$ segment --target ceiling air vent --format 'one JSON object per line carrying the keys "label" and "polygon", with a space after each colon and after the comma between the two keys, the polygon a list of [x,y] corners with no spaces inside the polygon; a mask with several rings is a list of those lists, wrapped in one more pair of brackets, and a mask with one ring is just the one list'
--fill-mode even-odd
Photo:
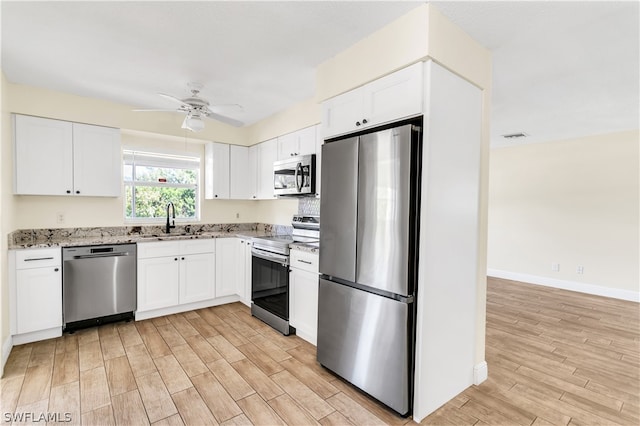
{"label": "ceiling air vent", "polygon": [[527,137],[528,135],[522,132],[520,132],[518,133],[506,134],[502,135],[503,138],[508,139],[514,139]]}

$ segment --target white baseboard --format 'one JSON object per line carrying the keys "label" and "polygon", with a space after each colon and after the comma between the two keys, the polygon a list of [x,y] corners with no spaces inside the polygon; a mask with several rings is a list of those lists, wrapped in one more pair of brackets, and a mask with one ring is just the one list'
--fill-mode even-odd
{"label": "white baseboard", "polygon": [[41,330],[33,332],[21,334],[17,334],[12,336],[12,345],[20,345],[33,342],[55,338],[62,336],[62,326],[58,326],[49,329]]}
{"label": "white baseboard", "polygon": [[4,368],[10,354],[12,347],[13,347],[12,336],[8,336],[6,340],[3,342],[2,346],[2,350],[0,368],[0,377],[2,377],[3,376]]}
{"label": "white baseboard", "polygon": [[487,275],[493,277],[523,282],[525,283],[539,285],[589,294],[624,300],[640,303],[640,292],[636,292],[628,290],[618,289],[573,281],[563,280],[546,277],[493,269],[487,269]]}
{"label": "white baseboard", "polygon": [[136,321],[144,320],[157,317],[199,309],[241,301],[238,295],[231,295],[202,301],[173,306],[146,311],[137,311],[134,315]]}
{"label": "white baseboard", "polygon": [[479,385],[483,382],[488,379],[488,365],[486,361],[482,361],[482,362],[474,366],[473,375],[473,381],[474,385]]}

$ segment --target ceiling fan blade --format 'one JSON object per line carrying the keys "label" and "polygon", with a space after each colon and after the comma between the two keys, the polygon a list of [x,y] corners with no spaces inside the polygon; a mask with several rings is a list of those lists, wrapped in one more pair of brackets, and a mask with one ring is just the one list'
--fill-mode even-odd
{"label": "ceiling fan blade", "polygon": [[224,123],[229,124],[235,127],[241,127],[245,124],[244,123],[238,120],[236,120],[232,118],[217,114],[213,112],[209,112],[207,115],[208,118],[216,120]]}
{"label": "ceiling fan blade", "polygon": [[135,109],[131,111],[138,112],[184,112],[183,110],[177,109],[173,108],[175,109]]}
{"label": "ceiling fan blade", "polygon": [[176,102],[183,106],[189,107],[190,109],[190,105],[177,98],[173,96],[161,93],[159,93],[157,94],[164,98],[165,98],[174,102]]}
{"label": "ceiling fan blade", "polygon": [[242,112],[245,110],[244,109],[241,105],[237,104],[218,104],[214,105],[209,105],[208,108],[212,113],[225,112],[231,113],[236,112]]}

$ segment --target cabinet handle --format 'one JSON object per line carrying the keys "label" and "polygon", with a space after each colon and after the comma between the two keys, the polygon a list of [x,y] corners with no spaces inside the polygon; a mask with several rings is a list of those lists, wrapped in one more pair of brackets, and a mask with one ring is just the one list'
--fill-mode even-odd
{"label": "cabinet handle", "polygon": [[363,124],[367,124],[368,122],[368,120],[367,119],[363,119],[362,122]]}
{"label": "cabinet handle", "polygon": [[356,126],[360,126],[361,125],[360,121],[358,121],[354,124],[356,124]]}
{"label": "cabinet handle", "polygon": [[69,190],[66,191],[67,194],[71,194],[71,191]]}
{"label": "cabinet handle", "polygon": [[213,196],[216,198],[219,196],[216,194]]}
{"label": "cabinet handle", "polygon": [[177,261],[178,259],[179,258],[174,258],[174,261]]}
{"label": "cabinet handle", "polygon": [[181,257],[181,260],[185,260],[185,258],[183,257]]}
{"label": "cabinet handle", "polygon": [[59,270],[59,268],[55,268],[54,271],[54,272],[58,272]]}
{"label": "cabinet handle", "polygon": [[254,194],[253,196],[254,200],[256,197]]}
{"label": "cabinet handle", "polygon": [[51,257],[42,257],[40,258],[30,258],[23,260],[26,262],[35,261],[48,260],[52,260],[55,258]]}
{"label": "cabinet handle", "polygon": [[76,194],[80,194],[80,191],[78,190],[76,190]]}
{"label": "cabinet handle", "polygon": [[305,264],[309,264],[309,265],[313,263],[311,261],[307,261],[300,259],[298,259],[298,262],[305,263]]}

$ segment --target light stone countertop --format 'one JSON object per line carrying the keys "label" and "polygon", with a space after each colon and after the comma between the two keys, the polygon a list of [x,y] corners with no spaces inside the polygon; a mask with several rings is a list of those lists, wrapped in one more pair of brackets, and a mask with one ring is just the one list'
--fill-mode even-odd
{"label": "light stone countertop", "polygon": [[293,243],[289,246],[291,250],[298,250],[313,253],[319,253],[319,242],[306,243],[302,243],[296,242],[297,243]]}
{"label": "light stone countertop", "polygon": [[222,224],[215,225],[179,226],[167,235],[162,228],[157,226],[97,228],[69,228],[53,229],[19,230],[9,235],[8,248],[13,249],[62,247],[93,245],[138,243],[164,241],[173,241],[195,239],[230,238],[236,237],[243,238],[250,238],[277,234],[277,228],[271,225],[255,224],[226,225]]}

